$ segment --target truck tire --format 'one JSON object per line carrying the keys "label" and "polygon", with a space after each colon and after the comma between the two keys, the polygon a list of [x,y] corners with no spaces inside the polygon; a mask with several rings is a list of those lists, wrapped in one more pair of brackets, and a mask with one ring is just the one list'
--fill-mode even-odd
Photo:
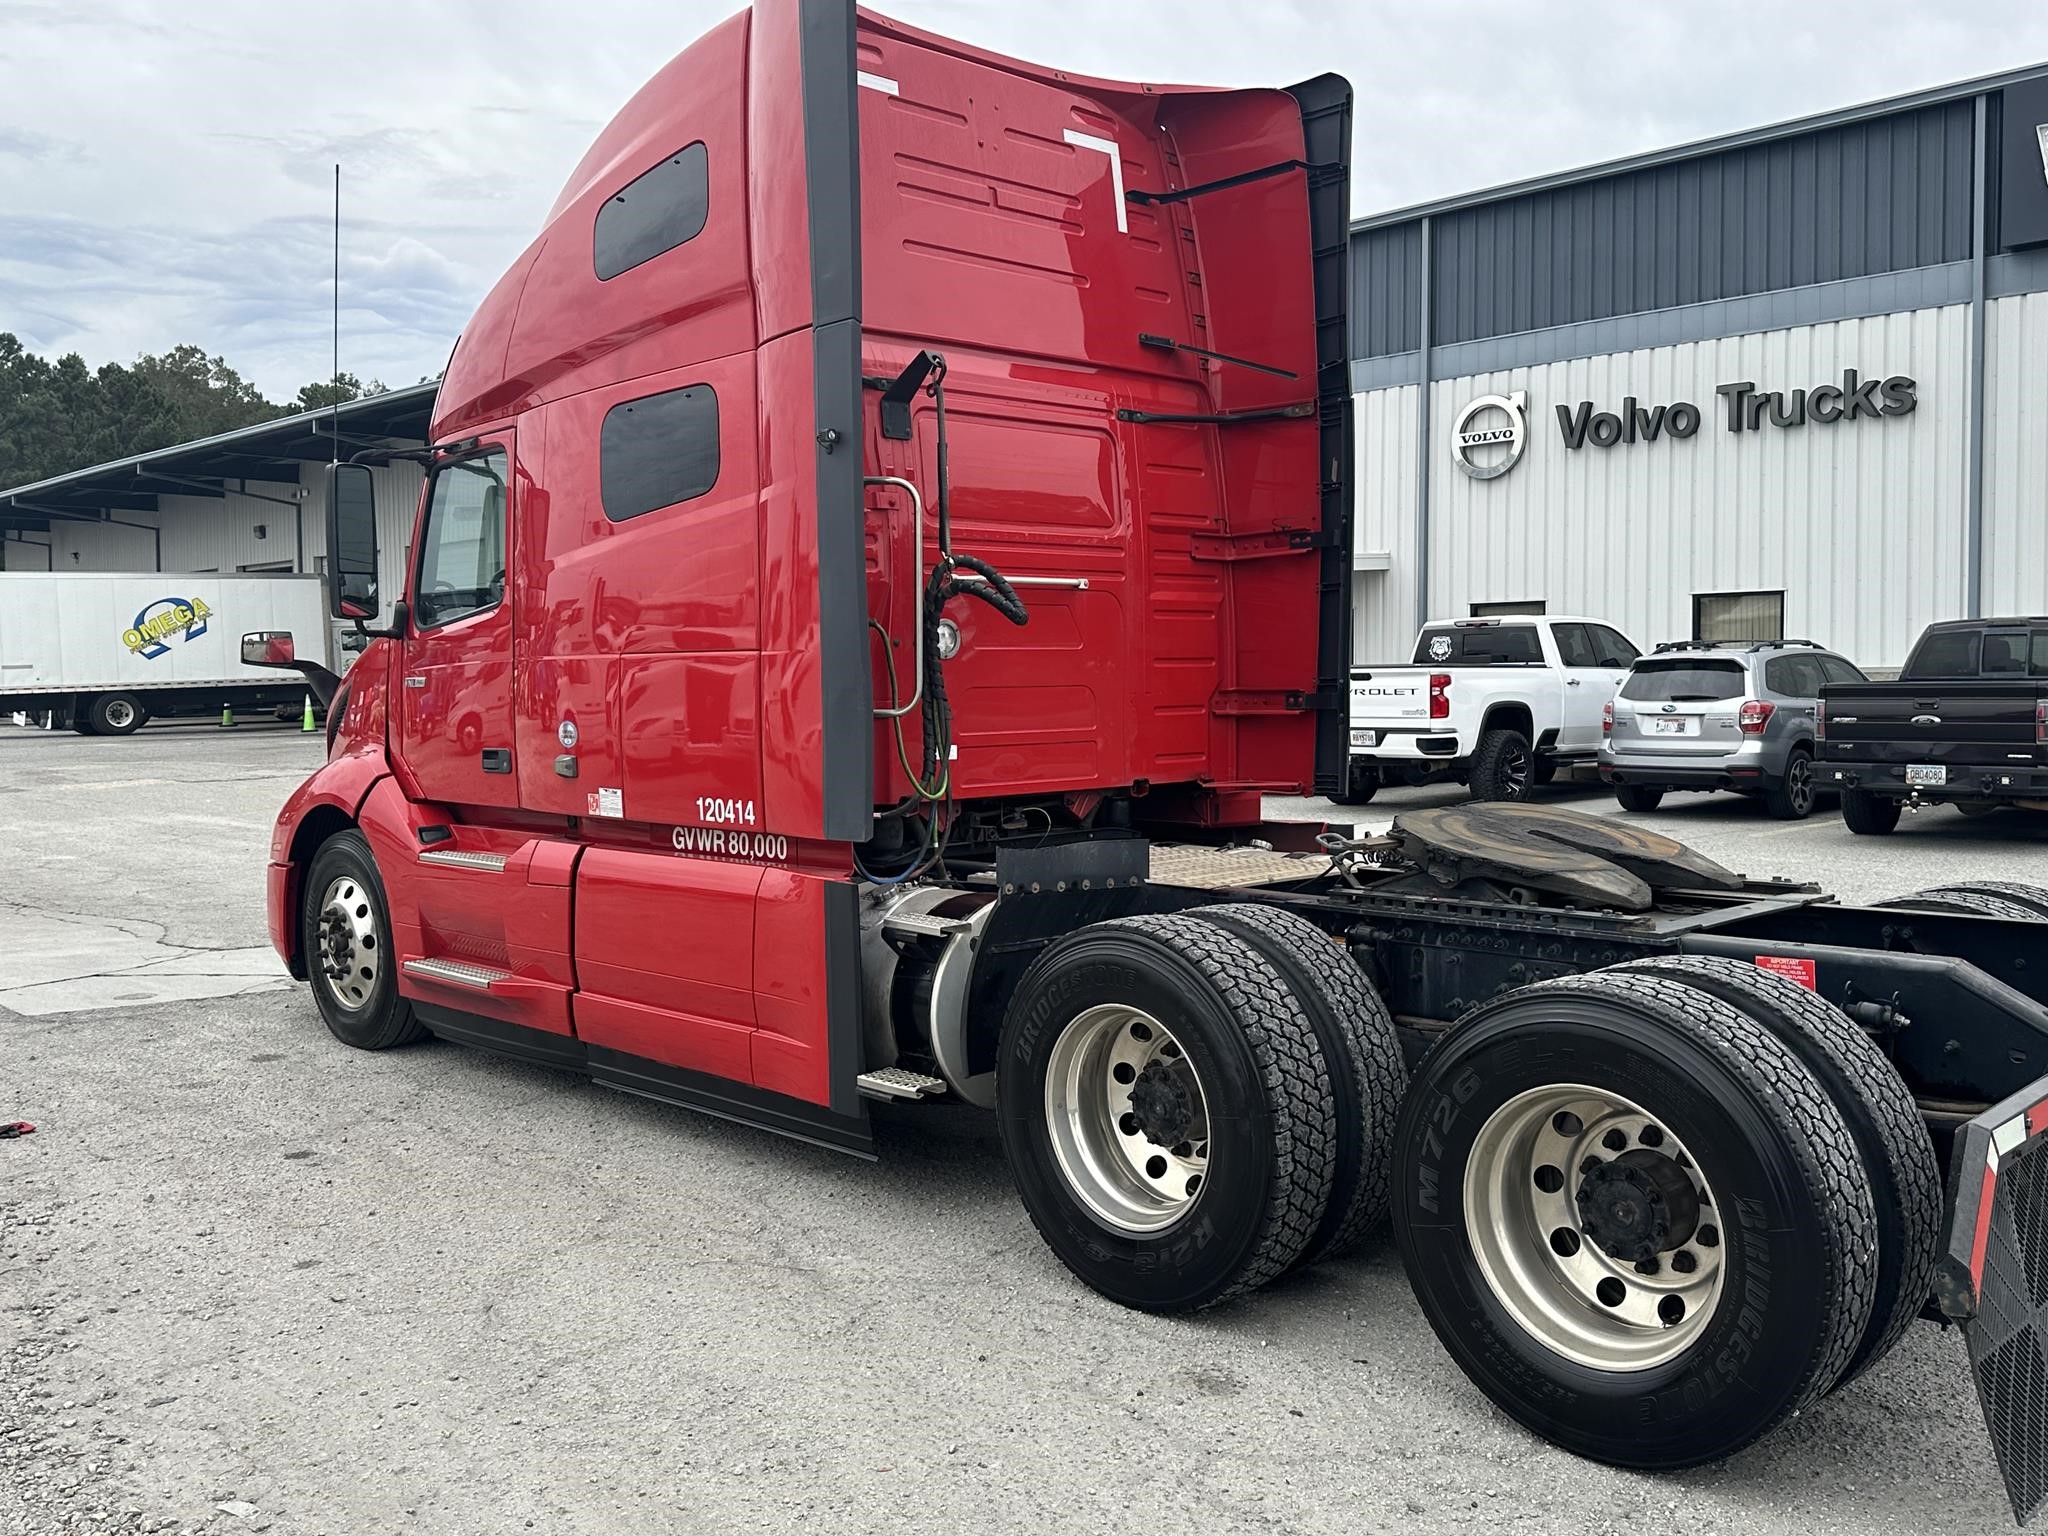
{"label": "truck tire", "polygon": [[1873,1201],[1861,1158],[1840,1111],[1794,1052],[1762,1025],[1712,996],[1663,977],[1599,972],[1526,986],[1483,1005],[1450,1030],[1416,1071],[1396,1134],[1395,1230],[1413,1290],[1433,1329],[1467,1375],[1505,1413],[1568,1451],[1623,1467],[1670,1470],[1723,1458],[1758,1439],[1825,1393],[1849,1363],[1869,1323],[1877,1281]]}
{"label": "truck tire", "polygon": [[1794,747],[1788,755],[1784,772],[1776,781],[1765,783],[1763,798],[1766,810],[1771,817],[1781,820],[1802,820],[1811,815],[1815,803],[1816,789],[1811,753],[1805,747]]}
{"label": "truck tire", "polygon": [[325,1023],[338,1040],[360,1050],[382,1050],[415,1042],[427,1034],[408,1000],[397,993],[397,957],[385,894],[366,838],[352,827],[328,838],[314,855],[307,872],[301,898],[300,941],[313,996]]}
{"label": "truck tire", "polygon": [[87,723],[94,734],[117,736],[131,735],[150,718],[147,709],[139,698],[129,693],[108,693],[94,696],[87,709]]}
{"label": "truck tire", "polygon": [[1879,908],[1958,914],[2029,922],[2042,920],[2042,914],[2032,905],[1962,886],[1949,886],[1929,889],[1877,903]]}
{"label": "truck tire", "polygon": [[1656,811],[1666,792],[1661,788],[1647,785],[1617,784],[1615,790],[1617,801],[1624,810],[1636,813],[1646,813]]}
{"label": "truck tire", "polygon": [[1861,835],[1886,835],[1895,831],[1901,816],[1901,804],[1897,799],[1880,796],[1869,791],[1852,788],[1842,792],[1842,817],[1850,832]]}
{"label": "truck tire", "polygon": [[1003,1147],[1028,1215],[1055,1254],[1085,1283],[1120,1304],[1151,1311],[1182,1312],[1207,1307],[1267,1283],[1289,1269],[1317,1235],[1329,1197],[1337,1158],[1331,1079],[1314,1028],[1279,972],[1244,940],[1216,925],[1173,914],[1118,919],[1079,929],[1048,946],[1022,978],[1005,1014],[997,1067],[998,1124]]}
{"label": "truck tire", "polygon": [[1393,1131],[1407,1082],[1405,1059],[1392,1016],[1361,968],[1328,932],[1295,913],[1250,902],[1195,908],[1187,915],[1228,929],[1254,948],[1280,973],[1313,1026],[1331,1076],[1337,1157],[1331,1190],[1322,1221],[1299,1262],[1306,1265],[1352,1248],[1386,1214]]}
{"label": "truck tire", "polygon": [[1343,791],[1330,794],[1328,798],[1335,804],[1347,806],[1361,806],[1371,802],[1381,786],[1381,778],[1377,765],[1354,763],[1348,767],[1346,785]]}
{"label": "truck tire", "polygon": [[1527,801],[1535,784],[1535,761],[1529,739],[1519,731],[1495,726],[1481,733],[1470,761],[1468,779],[1474,797],[1486,801]]}
{"label": "truck tire", "polygon": [[1738,959],[1701,956],[1656,956],[1619,966],[1620,971],[1667,976],[1722,1000],[1764,1026],[1794,1051],[1835,1103],[1862,1156],[1875,1206],[1878,1243],[1877,1285],[1870,1323],[1834,1390],[1876,1365],[1898,1343],[1932,1292],[1943,1227],[1943,1186],[1932,1143],[1911,1091],[1869,1034],[1813,991]]}
{"label": "truck tire", "polygon": [[2037,918],[2048,919],[2048,887],[2019,882],[2001,881],[1963,881],[1935,888],[1929,894],[1956,892],[1995,898],[2027,909]]}

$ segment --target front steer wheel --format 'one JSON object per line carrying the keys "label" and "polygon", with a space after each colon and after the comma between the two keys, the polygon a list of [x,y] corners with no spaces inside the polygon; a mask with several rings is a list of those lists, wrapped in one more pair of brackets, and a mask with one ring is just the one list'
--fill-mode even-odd
{"label": "front steer wheel", "polygon": [[1723,1458],[1753,1442],[1824,1393],[1848,1366],[1871,1317],[1876,1280],[1872,1197],[1856,1144],[1836,1106],[1791,1048],[1742,1012],[1695,988],[1659,978],[1602,972],[1523,987],[1479,1008],[1442,1039],[1414,1078],[1397,1132],[1396,1231],[1413,1290],[1436,1333],[1467,1375],[1506,1413],[1565,1450],[1620,1466],[1667,1470]]}
{"label": "front steer wheel", "polygon": [[1022,978],[1006,1013],[996,1072],[1001,1141],[1028,1214],[1054,1252],[1083,1282],[1120,1304],[1160,1312],[1196,1310],[1268,1282],[1292,1266],[1318,1234],[1331,1191],[1337,1153],[1331,1082],[1315,1030],[1284,978],[1242,938],[1189,916],[1144,916],[1091,925],[1048,946]]}
{"label": "front steer wheel", "polygon": [[426,1034],[409,1001],[398,994],[388,906],[367,839],[353,828],[333,834],[317,851],[306,874],[300,921],[300,943],[313,996],[326,1024],[337,1039],[358,1049],[381,1050],[418,1041]]}

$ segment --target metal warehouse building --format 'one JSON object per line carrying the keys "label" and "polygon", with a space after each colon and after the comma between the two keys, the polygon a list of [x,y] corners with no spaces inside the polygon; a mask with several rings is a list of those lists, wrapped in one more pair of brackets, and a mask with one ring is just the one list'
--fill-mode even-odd
{"label": "metal warehouse building", "polygon": [[1353,226],[1353,357],[1360,491],[1354,558],[1356,660],[1405,659],[1420,618],[1543,609],[1604,616],[1644,645],[1671,638],[1815,637],[1874,668],[1896,667],[1925,622],[1978,613],[2048,611],[2048,65],[1368,218]]}

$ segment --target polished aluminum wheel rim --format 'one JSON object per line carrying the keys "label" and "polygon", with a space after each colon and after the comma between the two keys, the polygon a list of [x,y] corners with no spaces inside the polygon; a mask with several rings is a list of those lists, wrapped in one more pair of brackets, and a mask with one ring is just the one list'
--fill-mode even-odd
{"label": "polished aluminum wheel rim", "polygon": [[375,991],[382,966],[383,946],[376,929],[375,905],[367,887],[353,875],[342,875],[329,882],[318,917],[318,966],[333,999],[345,1009],[354,1010],[367,1006]]}
{"label": "polished aluminum wheel rim", "polygon": [[1117,1003],[1090,1007],[1070,1021],[1053,1045],[1045,1081],[1045,1109],[1053,1151],[1070,1188],[1097,1218],[1119,1231],[1148,1234],[1168,1227],[1187,1213],[1207,1177],[1210,1147],[1206,1101],[1198,1076],[1175,1037],[1152,1014]]}
{"label": "polished aluminum wheel rim", "polygon": [[[1581,1085],[1555,1085],[1524,1092],[1497,1110],[1481,1128],[1467,1163],[1463,1209],[1475,1257],[1494,1296],[1523,1330],[1552,1351],[1583,1366],[1610,1371],[1644,1371],[1671,1361],[1699,1338],[1719,1306],[1725,1275],[1719,1206],[1694,1160],[1665,1124],[1611,1091]],[[1665,1158],[1690,1184],[1697,1202],[1697,1224],[1687,1235],[1642,1264],[1615,1258],[1590,1236],[1581,1215],[1580,1192],[1596,1169],[1632,1154]]]}
{"label": "polished aluminum wheel rim", "polygon": [[107,724],[114,729],[124,729],[133,723],[135,716],[135,707],[126,700],[113,700],[105,706],[104,713]]}

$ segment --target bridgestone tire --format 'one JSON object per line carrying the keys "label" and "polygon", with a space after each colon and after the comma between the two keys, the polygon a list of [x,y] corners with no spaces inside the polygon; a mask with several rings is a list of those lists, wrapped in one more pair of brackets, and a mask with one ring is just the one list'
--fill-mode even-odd
{"label": "bridgestone tire", "polygon": [[1346,806],[1363,806],[1373,799],[1381,786],[1381,776],[1377,767],[1367,764],[1350,766],[1347,771],[1346,787],[1343,791],[1331,794],[1328,798],[1335,804]]}
{"label": "bridgestone tire", "polygon": [[2027,902],[1989,893],[1982,888],[1960,885],[1932,888],[1878,903],[1879,908],[1949,913],[2022,921],[2042,921],[2043,913]]}
{"label": "bridgestone tire", "polygon": [[[398,994],[396,978],[398,956],[392,943],[388,902],[366,838],[353,828],[336,833],[323,843],[310,862],[301,894],[300,942],[314,999],[328,1028],[338,1040],[354,1048],[375,1051],[409,1044],[424,1038],[428,1030],[417,1020],[411,1002]],[[338,1001],[320,968],[321,937],[320,916],[324,893],[339,876],[352,876],[366,894],[374,915],[375,932],[387,948],[366,1002],[351,1009]]]}
{"label": "bridgestone tire", "polygon": [[[1520,988],[1473,1011],[1441,1040],[1416,1073],[1397,1130],[1395,1230],[1413,1290],[1438,1337],[1477,1387],[1516,1421],[1573,1453],[1632,1469],[1675,1469],[1723,1458],[1757,1440],[1822,1395],[1849,1365],[1869,1321],[1877,1279],[1872,1198],[1860,1156],[1841,1113],[1794,1052],[1761,1024],[1705,993],[1662,977],[1600,972]],[[1522,1095],[1558,1085],[1579,1085],[1627,1099],[1663,1121],[1714,1191],[1723,1227],[1721,1297],[1682,1351],[1640,1369],[1606,1369],[1573,1362],[1518,1324],[1479,1265],[1466,1224],[1466,1172],[1481,1128]]]}
{"label": "bridgestone tire", "polygon": [[[1244,940],[1215,925],[1175,914],[1121,919],[1085,927],[1048,946],[1022,978],[1005,1015],[997,1069],[998,1122],[1003,1147],[1028,1215],[1055,1254],[1085,1283],[1119,1304],[1156,1312],[1184,1312],[1210,1306],[1272,1281],[1294,1264],[1318,1232],[1334,1179],[1336,1142],[1331,1082],[1314,1028],[1280,973]],[[1198,1077],[1212,1123],[1210,1173],[1172,1224],[1150,1232],[1128,1232],[1103,1220],[1080,1197],[1060,1164],[1048,1125],[1047,1075],[1056,1042],[1086,1011],[1103,1004],[1139,1008],[1171,1032]]]}
{"label": "bridgestone tire", "polygon": [[1660,788],[1649,786],[1623,784],[1615,786],[1616,800],[1623,809],[1635,813],[1646,813],[1655,811],[1661,803],[1665,792]]}
{"label": "bridgestone tire", "polygon": [[1404,1054],[1391,1014],[1359,966],[1328,933],[1299,915],[1277,908],[1248,903],[1196,908],[1187,915],[1224,927],[1253,947],[1281,974],[1314,1028],[1330,1074],[1335,1121],[1336,1153],[1333,1183],[1323,1219],[1299,1262],[1304,1265],[1337,1255],[1356,1245],[1387,1212],[1393,1134],[1407,1080]]}
{"label": "bridgestone tire", "polygon": [[[1478,740],[1470,762],[1468,781],[1475,798],[1492,802],[1527,801],[1535,785],[1535,762],[1529,739],[1519,731],[1499,727],[1485,730]],[[1521,765],[1519,781],[1514,775],[1517,761]]]}
{"label": "bridgestone tire", "polygon": [[2005,908],[2023,909],[2028,916],[2037,920],[2048,920],[2048,887],[2019,882],[1999,881],[1964,881],[1929,889],[1884,904],[1888,906],[1950,900],[1959,897],[1999,902],[2000,908],[1989,909],[1972,906],[1967,909],[1982,915],[2015,916]]}
{"label": "bridgestone tire", "polygon": [[1896,799],[1880,796],[1866,790],[1848,789],[1843,791],[1841,803],[1843,820],[1851,832],[1861,835],[1886,835],[1895,831],[1901,817],[1901,803]]}
{"label": "bridgestone tire", "polygon": [[1869,1324],[1836,1389],[1877,1364],[1898,1343],[1931,1294],[1943,1229],[1943,1186],[1934,1150],[1911,1091],[1874,1041],[1840,1010],[1798,984],[1739,960],[1700,956],[1661,956],[1626,963],[1619,971],[1666,976],[1719,998],[1763,1025],[1795,1052],[1841,1111],[1868,1173],[1876,1215],[1878,1242],[1877,1286]]}

